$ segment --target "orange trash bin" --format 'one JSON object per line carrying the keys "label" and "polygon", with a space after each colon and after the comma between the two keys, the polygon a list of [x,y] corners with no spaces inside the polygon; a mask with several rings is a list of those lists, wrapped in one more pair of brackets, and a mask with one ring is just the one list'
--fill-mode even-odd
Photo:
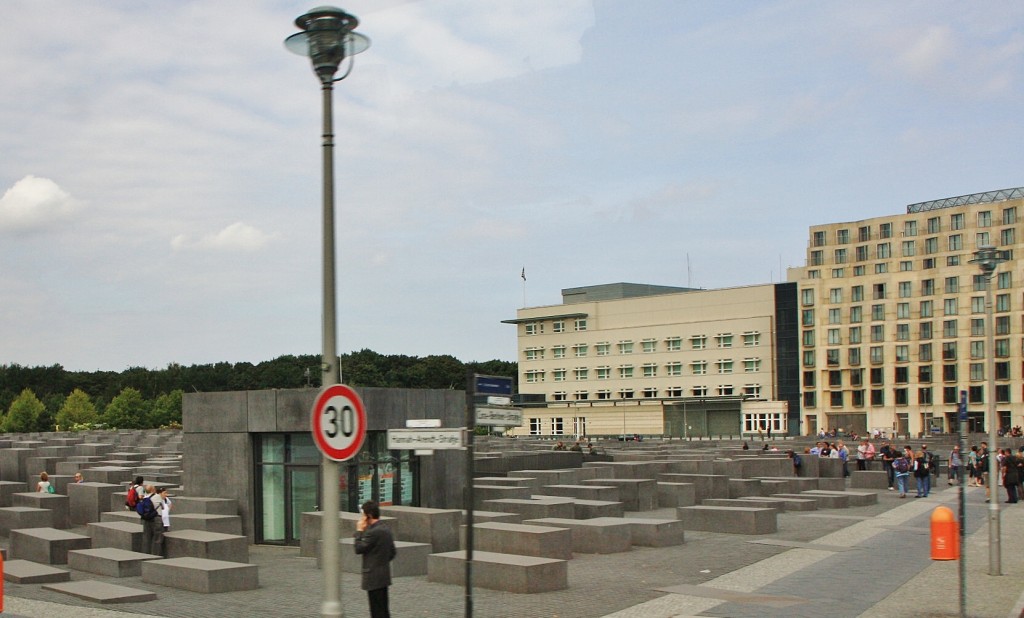
{"label": "orange trash bin", "polygon": [[952,510],[944,506],[938,506],[932,513],[930,522],[931,536],[931,560],[955,560],[959,558],[959,527]]}

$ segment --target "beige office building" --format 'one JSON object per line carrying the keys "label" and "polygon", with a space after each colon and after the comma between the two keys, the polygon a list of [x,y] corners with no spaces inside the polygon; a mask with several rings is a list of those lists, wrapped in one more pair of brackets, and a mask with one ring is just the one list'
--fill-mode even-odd
{"label": "beige office building", "polygon": [[[985,416],[993,397],[1001,428],[1024,424],[1022,364],[1024,274],[1020,267],[1024,238],[1024,187],[912,204],[902,214],[811,227],[806,266],[790,270],[789,280],[798,283],[803,434],[823,428],[896,431],[914,434],[932,431],[957,431],[957,408],[961,390],[967,394],[970,431],[989,431]],[[972,257],[981,246],[993,246],[1010,259],[996,268],[992,281],[994,345],[988,344],[985,277]]]}
{"label": "beige office building", "polygon": [[519,393],[524,405],[524,425],[510,430],[511,434],[541,436],[605,436],[634,434],[683,437],[756,435],[761,427],[779,436],[799,429],[799,382],[796,284],[786,283],[708,290],[621,283],[562,290],[563,304],[520,309],[510,322],[518,328]]}

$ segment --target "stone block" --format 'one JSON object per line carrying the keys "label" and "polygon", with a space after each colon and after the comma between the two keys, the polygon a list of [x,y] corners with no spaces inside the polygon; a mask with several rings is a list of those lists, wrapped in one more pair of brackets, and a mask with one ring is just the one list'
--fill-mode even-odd
{"label": "stone block", "polygon": [[[474,510],[474,523],[493,522],[512,523],[516,523],[522,518],[518,514],[511,513],[481,510]],[[460,525],[467,525],[466,517],[467,511],[460,511],[461,516]]]}
{"label": "stone block", "polygon": [[688,459],[684,460],[673,460],[669,463],[667,473],[696,474],[706,475],[713,474],[713,461],[702,459]]}
{"label": "stone block", "polygon": [[22,507],[30,507],[38,509],[46,509],[52,512],[52,522],[50,526],[60,529],[66,529],[70,527],[69,518],[69,498],[65,495],[61,495],[57,493],[52,494],[45,492],[23,492],[12,495],[13,506]]}
{"label": "stone block", "polygon": [[[474,551],[482,551],[568,560],[572,558],[572,532],[566,528],[520,524],[492,523],[474,524]],[[461,548],[466,549],[466,526],[461,526]]]}
{"label": "stone block", "polygon": [[637,517],[624,517],[622,518],[608,518],[612,521],[623,522],[629,524],[632,545],[650,547],[664,547],[682,545],[685,541],[685,530],[680,520]]}
{"label": "stone block", "polygon": [[23,493],[28,491],[28,486],[25,482],[7,481],[0,481],[0,507],[8,507],[13,505],[13,495],[16,493]]}
{"label": "stone block", "polygon": [[[319,511],[303,512],[300,518],[300,550],[299,555],[303,557],[316,557],[318,544],[322,536],[322,519],[323,513]],[[357,513],[339,512],[338,516],[340,521],[339,528],[341,537],[351,537],[361,516]],[[401,528],[397,519],[382,514],[381,520],[386,523],[395,538],[400,538]],[[172,514],[172,527],[175,521]]]}
{"label": "stone block", "polygon": [[632,541],[630,524],[620,518],[602,518],[587,520],[566,519],[558,518],[542,518],[538,519],[523,520],[525,525],[549,526],[559,528],[568,528],[572,533],[572,552],[603,554],[623,552],[631,549]]}
{"label": "stone block", "polygon": [[107,443],[84,443],[75,445],[74,449],[74,453],[79,456],[104,456],[108,453],[112,452],[117,449],[116,445]]}
{"label": "stone block", "polygon": [[762,496],[761,480],[757,479],[730,478],[728,481],[728,494],[729,498],[738,498],[748,496]]}
{"label": "stone block", "polygon": [[400,527],[401,535],[395,538],[405,541],[431,544],[435,553],[458,550],[459,546],[458,531],[462,518],[461,511],[450,509],[440,509],[406,506],[381,506],[382,515],[393,517],[403,523]]}
{"label": "stone block", "polygon": [[10,448],[0,449],[0,480],[23,483],[27,477],[29,472],[26,463],[27,459],[34,455],[35,451],[31,448],[23,448],[14,447]]}
{"label": "stone block", "polygon": [[194,530],[172,530],[164,534],[164,545],[168,558],[191,557],[245,563],[249,562],[248,539],[244,536]]}
{"label": "stone block", "polygon": [[677,515],[686,530],[704,531],[721,533],[759,535],[772,533],[777,531],[776,510],[771,508],[760,508],[696,506],[680,507],[676,509]]}
{"label": "stone block", "polygon": [[33,584],[63,582],[70,581],[70,571],[27,560],[13,559],[4,561],[3,570],[3,579],[9,582],[21,584]]}
{"label": "stone block", "polygon": [[805,494],[833,496],[840,496],[846,498],[847,502],[847,506],[854,507],[867,506],[877,504],[878,497],[877,493],[873,492],[839,491],[815,490],[803,492]]}
{"label": "stone block", "polygon": [[656,481],[652,478],[645,479],[591,479],[584,481],[585,484],[599,486],[608,485],[616,487],[619,493],[618,501],[622,502],[625,511],[647,511],[656,509],[658,504]]}
{"label": "stone block", "polygon": [[159,556],[115,548],[99,548],[68,551],[68,566],[72,569],[116,578],[137,576],[141,576],[141,563],[147,560],[160,559]]}
{"label": "stone block", "polygon": [[90,549],[92,540],[86,536],[47,527],[39,528],[27,528],[11,530],[9,551],[11,558],[24,559],[44,564],[66,564],[69,551],[79,549]]}
{"label": "stone block", "polygon": [[45,471],[49,475],[57,474],[56,465],[62,458],[54,456],[40,456],[37,449],[37,454],[27,457],[25,465],[28,480],[33,487],[40,479],[40,473]]}
{"label": "stone block", "polygon": [[851,470],[850,484],[851,488],[858,489],[875,489],[886,490],[889,486],[887,473],[881,470],[877,471],[871,470],[865,471]]}
{"label": "stone block", "polygon": [[717,475],[681,473],[663,473],[658,475],[657,482],[664,482],[691,483],[695,486],[695,501],[699,502],[706,498],[729,498],[728,477]]}
{"label": "stone block", "polygon": [[136,552],[141,551],[143,527],[139,522],[118,522],[95,522],[87,524],[86,533],[92,540],[92,548],[113,548]]}
{"label": "stone block", "polygon": [[775,499],[759,498],[756,503],[744,498],[719,499],[709,498],[702,502],[703,506],[752,508],[750,507],[771,508],[779,512],[784,511],[784,500],[780,499]]}
{"label": "stone block", "polygon": [[[434,553],[428,543],[396,541],[396,558],[390,563],[392,577],[423,576],[427,574],[427,561],[430,554]],[[340,545],[339,552],[342,571],[348,573],[362,573],[362,556],[355,553],[353,537],[346,537],[339,540]],[[317,568],[322,568],[322,539],[317,545]]]}
{"label": "stone block", "polygon": [[485,501],[483,507],[488,510],[517,514],[519,520],[515,523],[520,523],[524,519],[531,519],[547,517],[557,517],[572,518],[574,514],[573,500],[568,498],[542,498],[538,499],[502,499]]}
{"label": "stone block", "polygon": [[204,497],[180,496],[173,497],[173,504],[172,511],[174,515],[191,513],[200,514],[231,515],[238,515],[238,505],[237,500],[231,499]]}
{"label": "stone block", "polygon": [[190,513],[181,514],[175,513],[172,505],[171,525],[174,530],[196,530],[226,534],[240,535],[242,531],[241,517],[237,515],[225,515]]}
{"label": "stone block", "polygon": [[[70,520],[72,525],[85,525],[91,522],[101,521],[101,514],[109,509],[111,501],[111,495],[121,491],[123,486],[119,485],[99,482],[70,483],[67,488],[70,505]],[[83,471],[84,476],[88,471]]]}
{"label": "stone block", "polygon": [[809,499],[770,497],[745,497],[738,500],[755,506],[762,506],[770,508],[777,508],[781,511],[810,511],[817,510],[817,501]]}
{"label": "stone block", "polygon": [[9,536],[12,530],[23,528],[37,528],[52,527],[53,521],[53,512],[47,509],[31,507],[14,506],[10,507],[0,507],[0,536]]}
{"label": "stone block", "polygon": [[543,485],[537,493],[547,496],[575,498],[585,500],[592,500],[612,502],[619,502],[619,487],[611,485],[575,484],[573,485]]}
{"label": "stone block", "polygon": [[662,508],[669,507],[674,508],[680,506],[691,506],[695,504],[696,500],[696,486],[692,483],[668,482],[659,482],[656,483],[656,489],[658,497],[658,506]]}
{"label": "stone block", "polygon": [[573,499],[573,519],[590,519],[600,517],[621,517],[625,514],[625,509],[622,502],[591,500]]}
{"label": "stone block", "polygon": [[147,561],[142,563],[142,578],[143,582],[202,593],[216,593],[258,589],[258,570],[256,565],[197,558],[171,558],[171,559]]}
{"label": "stone block", "polygon": [[816,494],[808,491],[799,493],[787,494],[775,494],[770,497],[795,498],[812,499],[816,501],[819,509],[825,508],[829,509],[846,508],[849,506],[849,497],[838,495]]}
{"label": "stone block", "polygon": [[83,479],[88,482],[111,484],[124,487],[125,492],[134,478],[133,472],[131,468],[121,466],[105,465],[92,467],[82,469]]}
{"label": "stone block", "polygon": [[101,604],[150,602],[157,599],[157,593],[104,582],[86,580],[63,583],[46,584],[41,588]]}
{"label": "stone block", "polygon": [[[568,562],[563,560],[477,551],[473,552],[473,585],[489,589],[517,593],[537,593],[568,589]],[[462,551],[431,554],[428,559],[428,581],[456,585],[464,585],[466,552]]]}
{"label": "stone block", "polygon": [[486,501],[498,499],[527,499],[533,491],[530,487],[507,485],[490,485],[474,484],[474,508],[480,508]]}
{"label": "stone block", "polygon": [[139,515],[135,512],[126,509],[122,506],[120,510],[108,511],[100,514],[100,522],[116,522],[141,524]]}

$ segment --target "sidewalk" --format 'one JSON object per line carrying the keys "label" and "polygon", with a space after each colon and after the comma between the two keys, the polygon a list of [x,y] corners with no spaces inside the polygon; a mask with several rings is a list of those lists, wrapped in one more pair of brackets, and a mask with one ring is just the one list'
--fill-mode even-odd
{"label": "sidewalk", "polygon": [[[544,594],[513,594],[475,588],[473,614],[479,618],[670,618],[690,616],[851,618],[865,616],[935,617],[959,615],[958,562],[932,562],[929,558],[929,516],[940,503],[957,511],[957,491],[943,485],[927,499],[897,499],[894,492],[880,491],[878,506],[779,514],[779,532],[759,537],[698,532],[687,533],[685,545],[662,548],[638,548],[618,554],[577,554],[569,564],[570,589]],[[30,585],[7,584],[4,616],[122,618],[135,614],[188,618],[231,617],[265,614],[281,618],[319,616],[323,576],[311,558],[299,558],[297,548],[251,546],[251,561],[261,569],[259,590],[205,595],[143,583],[139,578],[112,579],[73,571],[73,580],[97,580],[157,591],[158,601],[103,608]],[[988,577],[987,507],[982,489],[969,489],[967,519],[968,612],[975,618],[1019,618],[1022,605],[1024,554],[1019,541],[1024,533],[1024,505],[1001,505],[1003,577]],[[396,578],[391,590],[392,613],[398,618],[464,616],[465,589],[431,582],[421,576]],[[362,618],[368,615],[365,593],[359,589],[359,576],[345,573],[342,598],[345,618]],[[670,518],[675,512],[663,509],[634,515]]]}

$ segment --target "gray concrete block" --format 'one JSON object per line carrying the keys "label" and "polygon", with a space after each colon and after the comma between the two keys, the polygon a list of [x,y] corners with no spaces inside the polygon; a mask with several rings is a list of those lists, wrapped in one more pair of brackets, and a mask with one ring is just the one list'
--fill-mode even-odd
{"label": "gray concrete block", "polygon": [[174,515],[191,513],[200,514],[225,515],[238,515],[238,500],[221,498],[186,496],[175,496],[173,499],[173,505],[172,510]]}
{"label": "gray concrete block", "polygon": [[147,561],[142,563],[142,578],[143,582],[202,593],[215,593],[258,589],[258,568],[254,565],[198,558],[171,558],[171,559]]}
{"label": "gray concrete block", "polygon": [[777,531],[776,509],[766,508],[720,507],[704,506],[692,506],[676,508],[677,515],[686,530],[703,531],[734,534],[769,534]]}
{"label": "gray concrete block", "polygon": [[0,507],[6,507],[13,506],[13,495],[16,493],[28,492],[28,486],[25,482],[7,481],[0,481]]}
{"label": "gray concrete block", "polygon": [[631,542],[634,546],[657,547],[664,547],[682,545],[685,541],[685,530],[680,520],[670,519],[662,519],[639,517],[625,517],[621,518],[609,518],[610,521],[626,522],[630,527]]}
{"label": "gray concrete block", "polygon": [[526,499],[533,491],[530,487],[507,485],[492,485],[474,484],[474,508],[481,508],[484,502],[497,499]]}
{"label": "gray concrete block", "polygon": [[842,477],[828,478],[830,477],[821,477],[817,479],[817,484],[816,489],[830,491],[846,491],[846,479]]}
{"label": "gray concrete block", "polygon": [[762,496],[761,480],[757,479],[752,479],[730,478],[728,481],[728,498],[738,498],[746,496]]}
{"label": "gray concrete block", "polygon": [[573,499],[573,519],[591,519],[599,517],[621,517],[625,514],[625,509],[622,502],[591,500]]}
{"label": "gray concrete block", "polygon": [[776,508],[782,511],[810,511],[817,510],[817,501],[810,499],[787,498],[773,497],[745,497],[738,500],[755,506],[762,506],[770,508]]}
{"label": "gray concrete block", "polygon": [[13,448],[0,449],[0,480],[24,483],[28,473],[28,469],[26,465],[26,460],[30,457],[34,455],[35,451],[31,448],[27,448],[11,447]]}
{"label": "gray concrete block", "polygon": [[656,482],[656,488],[658,499],[658,506],[662,508],[694,505],[696,501],[696,486],[692,483],[668,482]]}
{"label": "gray concrete block", "polygon": [[43,589],[61,593],[78,598],[101,604],[146,602],[156,600],[157,595],[153,592],[97,581],[77,581],[73,582],[48,584],[44,585]]}
{"label": "gray concrete block", "polygon": [[399,527],[401,534],[395,538],[405,541],[431,544],[435,552],[455,551],[459,546],[458,531],[462,518],[462,511],[451,509],[437,509],[421,507],[403,506],[381,506],[382,515],[393,517],[403,524]]}
{"label": "gray concrete block", "polygon": [[656,482],[652,477],[644,479],[590,479],[583,482],[588,485],[601,486],[605,485],[617,487],[619,493],[618,501],[622,502],[626,511],[647,511],[656,509],[658,504]]}
{"label": "gray concrete block", "polygon": [[[392,577],[423,576],[427,574],[427,566],[428,556],[433,553],[430,544],[424,543],[401,541],[396,541],[396,557],[390,564]],[[339,554],[342,572],[351,573],[362,573],[362,556],[354,552],[354,538],[348,537],[339,540]],[[322,539],[317,546],[316,560],[318,569],[322,568]]]}
{"label": "gray concrete block", "polygon": [[[518,593],[537,593],[568,589],[568,561],[561,560],[478,551],[473,552],[473,585],[489,589]],[[428,559],[428,581],[456,585],[464,585],[465,569],[465,551],[431,554]]]}
{"label": "gray concrete block", "polygon": [[226,515],[191,513],[180,514],[173,512],[172,506],[171,525],[174,530],[197,530],[227,534],[241,535],[242,531],[241,517],[237,515]]}
{"label": "gray concrete block", "polygon": [[876,489],[885,490],[889,487],[888,480],[888,474],[884,471],[880,470],[876,471],[872,470],[864,471],[853,470],[850,477],[851,481],[850,486],[855,489]]}
{"label": "gray concrete block", "polygon": [[814,490],[801,493],[807,494],[833,496],[841,496],[847,498],[847,506],[853,507],[866,506],[877,504],[878,498],[878,494],[874,492],[840,491]]}
{"label": "gray concrete block", "polygon": [[12,498],[13,506],[26,507],[49,510],[53,513],[51,526],[60,529],[66,529],[70,527],[69,518],[69,499],[66,495],[52,494],[45,492],[25,492],[13,494]]}
{"label": "gray concrete block", "polygon": [[135,511],[126,510],[122,505],[122,508],[118,510],[104,512],[100,514],[100,522],[119,522],[140,524],[140,517]]}
{"label": "gray concrete block", "polygon": [[796,498],[811,499],[815,500],[818,504],[819,509],[827,508],[828,509],[847,508],[849,505],[849,498],[845,496],[839,495],[815,494],[809,491],[808,492],[776,494],[770,497]]}
{"label": "gray concrete block", "polygon": [[25,465],[28,480],[32,486],[40,480],[40,473],[45,471],[49,475],[57,474],[56,465],[62,458],[55,456],[41,456],[38,449],[35,455],[27,457]]}
{"label": "gray concrete block", "polygon": [[503,512],[516,514],[519,518],[518,524],[524,519],[531,519],[549,517],[562,517],[571,519],[574,515],[573,499],[564,498],[545,498],[543,499],[502,499],[486,501],[483,506],[487,510]]}
{"label": "gray concrete block", "polygon": [[110,465],[102,465],[82,469],[83,479],[87,482],[111,484],[125,487],[125,493],[129,485],[134,480],[133,470],[129,467]]}
{"label": "gray concrete block", "polygon": [[92,548],[98,548],[108,547],[136,552],[141,551],[143,528],[141,523],[133,522],[93,522],[86,525],[86,533],[92,540]]}
{"label": "gray concrete block", "polygon": [[245,563],[249,561],[248,541],[245,536],[195,530],[173,530],[164,533],[164,546],[168,558],[191,557]]}
{"label": "gray concrete block", "polygon": [[72,525],[85,525],[91,522],[101,521],[101,514],[109,510],[111,499],[111,495],[121,491],[124,486],[99,482],[84,482],[68,485],[67,490],[70,503],[70,520]]}
{"label": "gray concrete block", "polygon": [[53,511],[33,507],[13,506],[11,507],[0,507],[0,536],[9,536],[12,530],[23,528],[35,528],[52,527],[53,521]]}
{"label": "gray concrete block", "polygon": [[543,485],[537,493],[548,496],[576,498],[584,500],[592,500],[612,502],[619,502],[619,487],[611,485],[573,484],[571,485]]}
{"label": "gray concrete block", "polygon": [[74,450],[75,455],[80,456],[88,456],[95,457],[104,456],[108,453],[112,452],[118,448],[115,444],[105,443],[93,442],[75,445]]}
{"label": "gray concrete block", "polygon": [[21,584],[34,584],[70,581],[70,571],[27,560],[13,559],[4,561],[3,570],[3,579],[9,582]]}
{"label": "gray concrete block", "polygon": [[[300,557],[315,557],[317,553],[317,546],[322,536],[322,520],[323,512],[319,511],[303,512],[300,517]],[[352,536],[361,515],[356,513],[338,512],[340,522],[339,527],[341,538]],[[381,520],[388,526],[395,538],[400,538],[401,527],[396,518],[382,515]],[[172,514],[172,527],[174,524],[174,519]]]}
{"label": "gray concrete block", "polygon": [[603,554],[623,552],[631,549],[632,541],[630,524],[620,518],[602,518],[587,520],[566,519],[558,518],[542,518],[538,519],[523,520],[525,525],[549,526],[559,528],[568,528],[572,533],[572,552]]}
{"label": "gray concrete block", "polygon": [[77,549],[88,549],[92,546],[90,537],[52,528],[41,527],[11,530],[9,551],[12,558],[24,559],[45,564],[66,564],[68,552]]}
{"label": "gray concrete block", "polygon": [[129,577],[141,575],[141,563],[146,560],[161,559],[159,556],[114,548],[105,547],[99,548],[68,551],[68,566],[72,569],[112,577]]}
{"label": "gray concrete block", "polygon": [[[572,532],[566,528],[520,524],[494,523],[474,524],[474,550],[567,560],[572,559]],[[461,526],[460,543],[462,550],[466,547],[466,526]]]}
{"label": "gray concrete block", "polygon": [[657,482],[664,482],[691,483],[695,486],[695,501],[699,502],[706,498],[729,498],[728,477],[718,475],[681,473],[663,473],[658,475]]}

